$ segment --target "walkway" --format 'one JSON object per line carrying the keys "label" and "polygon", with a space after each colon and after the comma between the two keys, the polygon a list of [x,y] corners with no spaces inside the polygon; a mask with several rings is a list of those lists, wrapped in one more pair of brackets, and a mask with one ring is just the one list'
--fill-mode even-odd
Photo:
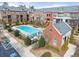
{"label": "walkway", "polygon": [[64,57],[69,57],[73,56],[76,50],[76,46],[72,44],[69,44],[69,48],[65,54]]}
{"label": "walkway", "polygon": [[35,56],[31,51],[30,53],[30,49],[32,48],[32,45],[31,45],[28,47],[27,48],[22,45],[18,42],[5,31],[4,30],[4,35],[8,37],[11,42],[10,43],[21,56],[22,57],[35,57]]}

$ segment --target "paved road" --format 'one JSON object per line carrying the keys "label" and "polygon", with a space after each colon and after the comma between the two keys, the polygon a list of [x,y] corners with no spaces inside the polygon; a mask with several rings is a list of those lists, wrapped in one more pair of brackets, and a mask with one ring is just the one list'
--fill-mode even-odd
{"label": "paved road", "polygon": [[10,43],[15,49],[22,57],[35,57],[35,55],[31,52],[30,51],[31,47],[32,49],[32,45],[28,47],[25,47],[18,42],[5,31],[4,30],[4,35],[8,37],[10,41]]}
{"label": "paved road", "polygon": [[71,57],[73,54],[74,56],[74,54],[76,50],[76,46],[72,44],[69,44],[69,48],[65,54],[64,57]]}

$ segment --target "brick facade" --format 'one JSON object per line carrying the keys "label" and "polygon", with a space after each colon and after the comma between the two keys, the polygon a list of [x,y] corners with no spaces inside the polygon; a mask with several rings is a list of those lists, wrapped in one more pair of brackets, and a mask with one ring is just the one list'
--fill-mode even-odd
{"label": "brick facade", "polygon": [[[22,19],[24,19],[27,20],[27,12],[24,11],[2,11],[0,13],[1,14],[1,17],[3,21],[5,21],[6,23],[11,20],[12,22],[16,22],[17,20],[21,20],[21,15],[22,15]],[[9,19],[8,17],[10,16],[10,20]],[[17,15],[18,15],[18,18],[17,18]],[[6,21],[5,21],[6,20]]]}
{"label": "brick facade", "polygon": [[[52,24],[51,22],[49,25],[49,26],[46,27],[43,32],[45,36],[48,40],[48,44],[52,45],[57,48],[60,48],[61,46],[62,38],[61,34],[57,32],[57,31]],[[53,45],[55,37],[57,40],[57,45],[55,46]]]}

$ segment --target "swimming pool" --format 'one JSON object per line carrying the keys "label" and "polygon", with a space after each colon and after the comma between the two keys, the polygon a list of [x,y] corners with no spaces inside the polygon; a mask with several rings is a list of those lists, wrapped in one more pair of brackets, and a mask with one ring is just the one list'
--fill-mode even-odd
{"label": "swimming pool", "polygon": [[21,30],[30,34],[35,34],[40,32],[40,30],[31,26],[25,25],[20,25],[16,27]]}

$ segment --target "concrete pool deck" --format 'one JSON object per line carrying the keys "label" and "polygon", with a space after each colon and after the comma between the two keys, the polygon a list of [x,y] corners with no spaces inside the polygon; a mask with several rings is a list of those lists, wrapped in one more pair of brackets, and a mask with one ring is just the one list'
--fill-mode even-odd
{"label": "concrete pool deck", "polygon": [[4,31],[4,35],[8,37],[11,42],[10,43],[15,49],[19,54],[21,57],[35,57],[35,55],[30,51],[32,47],[32,45],[28,47],[25,47],[18,42],[12,37],[6,32],[8,31]]}

